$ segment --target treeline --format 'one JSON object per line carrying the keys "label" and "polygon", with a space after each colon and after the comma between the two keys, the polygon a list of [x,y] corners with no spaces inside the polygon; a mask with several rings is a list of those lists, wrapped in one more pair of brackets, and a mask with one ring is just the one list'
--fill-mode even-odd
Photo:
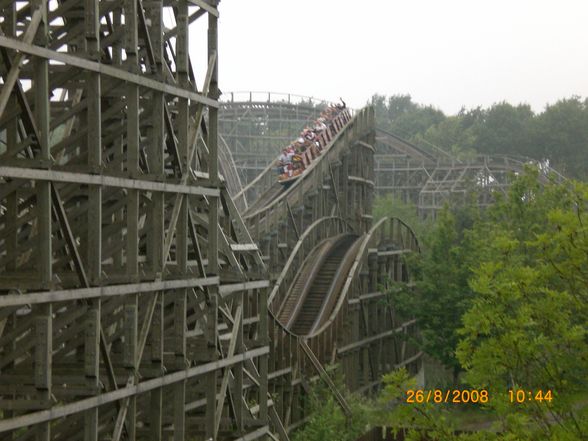
{"label": "treeline", "polygon": [[521,104],[514,106],[506,102],[497,103],[488,108],[461,109],[457,115],[449,116],[434,107],[413,102],[410,95],[396,95],[388,97],[376,94],[370,102],[375,106],[378,126],[393,132],[413,142],[425,146],[428,142],[436,145],[460,157],[465,157],[477,154],[499,154],[522,155],[538,160],[549,160],[550,165],[568,177],[585,180],[588,176],[588,99],[583,100],[578,97],[567,98],[547,106],[543,112],[535,114],[529,105]]}

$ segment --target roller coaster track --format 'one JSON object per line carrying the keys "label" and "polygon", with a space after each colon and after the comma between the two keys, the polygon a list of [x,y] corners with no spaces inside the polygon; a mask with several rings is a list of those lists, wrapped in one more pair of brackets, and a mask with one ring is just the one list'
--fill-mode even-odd
{"label": "roller coaster track", "polygon": [[[378,390],[382,374],[403,365],[416,374],[422,354],[411,345],[409,337],[419,332],[411,317],[399,317],[386,298],[387,284],[411,282],[404,256],[420,251],[411,228],[397,218],[373,221],[371,212],[376,183],[374,168],[376,137],[373,108],[361,109],[327,138],[323,152],[296,182],[286,188],[278,184],[270,164],[241,191],[232,166],[233,141],[238,147],[264,133],[233,132],[219,140],[220,110],[243,109],[257,122],[277,103],[250,98],[248,105],[218,103],[218,0],[196,0],[172,2],[136,0],[28,0],[0,2],[0,318],[0,439],[14,441],[226,440],[289,439],[289,434],[311,418],[305,403],[315,381],[324,381],[347,416],[350,411],[343,393],[330,375],[336,363],[349,390],[371,394]],[[294,128],[314,117],[321,107],[313,100],[279,100],[285,123]],[[208,40],[202,84],[197,84],[188,45],[197,38]],[[405,145],[404,156],[431,162],[430,153]],[[433,180],[438,194],[455,178],[448,174]],[[199,35],[188,25],[197,20],[207,22]],[[279,136],[267,148],[276,151],[284,145]],[[265,118],[256,128],[272,126]]]}
{"label": "roller coaster track", "polygon": [[[368,107],[357,112],[345,126],[331,136],[322,153],[291,186],[286,187],[278,183],[274,163],[270,165],[235,197],[248,196],[249,206],[242,216],[268,267],[272,288],[269,299],[271,347],[278,348],[277,360],[270,353],[269,386],[278,396],[276,410],[288,431],[305,422],[309,416],[298,412],[296,403],[308,392],[308,378],[323,379],[346,414],[349,409],[341,392],[327,374],[329,364],[340,364],[349,389],[369,393],[377,389],[382,373],[399,366],[407,366],[414,374],[419,369],[420,353],[401,336],[417,333],[415,320],[401,320],[384,301],[386,283],[407,283],[410,279],[402,256],[418,251],[418,243],[410,228],[397,219],[383,219],[372,227],[371,206],[373,191],[373,110]],[[289,348],[280,356],[279,347]]]}

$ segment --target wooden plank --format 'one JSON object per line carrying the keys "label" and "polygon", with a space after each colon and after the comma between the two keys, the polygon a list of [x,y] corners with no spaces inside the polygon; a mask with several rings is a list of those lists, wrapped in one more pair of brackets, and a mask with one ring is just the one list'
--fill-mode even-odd
{"label": "wooden plank", "polygon": [[335,385],[318,360],[312,350],[308,345],[306,341],[299,339],[299,344],[305,354],[309,359],[315,368],[318,372],[320,376],[327,385],[335,397],[338,403],[342,409],[348,419],[351,415],[351,410],[348,404],[345,399],[338,390]]}
{"label": "wooden plank", "polygon": [[210,4],[205,0],[188,0],[190,3],[199,7],[203,10],[207,12],[215,17],[219,18],[219,14],[218,9]]}
{"label": "wooden plank", "polygon": [[[224,356],[230,357],[234,355],[238,340],[242,332],[242,306],[240,303],[233,317],[233,327],[230,338],[228,351]],[[215,433],[219,430],[222,413],[226,396],[230,374],[230,370],[228,367],[224,373],[222,381],[221,380],[220,396],[218,400],[216,412]]]}
{"label": "wooden plank", "polygon": [[0,35],[0,46],[5,48],[19,51],[31,55],[49,60],[57,61],[77,68],[102,74],[109,77],[121,80],[143,87],[177,97],[188,99],[201,103],[212,108],[218,108],[219,105],[217,100],[206,97],[193,91],[164,83],[148,78],[143,75],[131,73],[125,70],[92,61],[65,53],[27,44],[17,40]]}
{"label": "wooden plank", "polygon": [[41,411],[8,419],[0,420],[0,433],[68,416],[95,407],[121,400],[127,397],[140,394],[185,380],[210,373],[229,366],[262,356],[269,353],[269,347],[256,348],[234,356],[210,362],[139,383],[139,384],[104,393],[98,396],[85,399],[63,405],[53,407],[51,410]]}
{"label": "wooden plank", "polygon": [[[0,116],[2,116],[7,105],[14,86],[17,82],[19,73],[26,58],[23,53],[18,53],[12,61],[12,67],[6,75],[3,75],[4,83],[1,91],[0,92]],[[33,14],[25,32],[22,41],[25,43],[30,44],[35,36],[35,34],[41,22],[42,14],[40,9],[36,9]],[[2,31],[0,29],[0,35],[2,35]]]}
{"label": "wooden plank", "polygon": [[137,293],[145,293],[157,291],[217,285],[219,284],[219,277],[194,278],[129,284],[63,290],[58,290],[24,294],[12,294],[0,296],[0,307],[18,306],[54,302],[99,298],[122,296]]}
{"label": "wooden plank", "polygon": [[197,186],[173,184],[136,179],[130,179],[104,175],[95,175],[62,171],[33,169],[29,168],[0,166],[0,176],[18,179],[24,179],[93,185],[147,191],[152,191],[170,193],[177,193],[201,196],[209,196],[218,197],[220,194],[220,189]]}

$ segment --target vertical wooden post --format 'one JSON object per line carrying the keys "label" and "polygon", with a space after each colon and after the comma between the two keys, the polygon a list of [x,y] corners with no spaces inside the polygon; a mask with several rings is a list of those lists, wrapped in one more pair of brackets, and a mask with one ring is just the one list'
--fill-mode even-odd
{"label": "vertical wooden post", "polygon": [[[151,119],[148,150],[149,170],[156,180],[161,181],[165,180],[164,167],[164,94],[154,90],[151,94],[152,102]],[[151,195],[152,203],[150,218],[150,230],[148,234],[149,239],[147,243],[148,249],[148,259],[155,278],[160,278],[163,262],[168,256],[163,256],[164,240],[164,193],[156,192]],[[150,21],[149,34],[152,43],[155,66],[152,66],[152,74],[155,80],[163,82],[163,31],[162,27],[163,19],[163,0],[158,0],[150,3],[147,13]]]}
{"label": "vertical wooden post", "polygon": [[[49,141],[50,126],[49,121],[50,116],[49,97],[48,60],[36,57],[33,78],[33,86],[35,101],[35,116],[40,138],[39,142],[41,149],[40,159],[47,164],[51,159]],[[50,194],[51,182],[40,182],[37,184],[39,240],[38,267],[42,284],[48,287],[52,280],[52,257],[51,226],[52,222],[51,213],[52,208]],[[35,0],[33,3],[34,9],[41,9],[42,18],[34,40],[36,45],[46,46],[48,42],[48,25],[47,18],[48,8],[46,0]]]}
{"label": "vertical wooden post", "polygon": [[[53,311],[52,304],[43,304],[38,306],[34,321],[35,331],[35,376],[34,380],[37,391],[38,399],[47,403],[50,401],[52,393],[52,352],[53,348],[52,339],[52,315]],[[37,441],[49,441],[51,438],[50,422],[44,422],[37,425],[36,437]]]}
{"label": "vertical wooden post", "polygon": [[[6,227],[8,231],[13,231],[11,235],[5,236],[7,257],[6,267],[7,271],[15,271],[17,267],[17,258],[18,236],[17,224],[18,214],[18,190],[16,190],[7,196],[7,210],[6,215],[7,223]],[[9,36],[16,37],[16,3],[14,1],[2,11],[5,18],[3,25],[4,32]],[[18,120],[15,118],[7,123],[6,132],[6,147],[7,151],[14,149],[18,142]],[[9,108],[14,108],[18,105],[13,93],[8,104]]]}
{"label": "vertical wooden post", "polygon": [[[189,88],[189,51],[188,28],[188,4],[187,0],[178,1],[176,20],[177,25],[176,56],[177,82],[181,87]],[[174,294],[174,349],[176,360],[176,370],[185,369],[186,345],[186,289],[178,289]],[[178,101],[178,117],[177,126],[178,150],[180,161],[180,167],[185,177],[189,173],[188,154],[190,148],[189,141],[189,100],[181,97]],[[182,276],[186,275],[187,269],[188,235],[188,197],[184,196],[181,201],[180,209],[176,229],[176,257],[178,273]],[[186,385],[185,381],[180,381],[173,386],[174,394],[173,416],[174,426],[174,441],[185,441],[185,403]]]}
{"label": "vertical wooden post", "polygon": [[[164,95],[156,90],[151,93],[152,105],[150,140],[148,147],[149,170],[156,180],[161,181],[165,180],[164,167]],[[148,233],[148,259],[155,279],[161,278],[163,265],[168,256],[163,256],[164,242],[164,193],[153,193],[150,217],[150,229]],[[155,0],[146,7],[146,14],[151,22],[148,30],[152,45],[155,64],[152,68],[152,74],[157,81],[163,81],[163,4],[162,0]],[[160,375],[163,369],[164,335],[164,292],[150,294],[157,296],[150,333],[151,351],[150,357],[153,375]],[[154,441],[161,441],[163,436],[163,388],[157,388],[150,392],[149,424],[150,430],[150,439]]]}
{"label": "vertical wooden post", "polygon": [[[93,300],[86,315],[85,324],[84,371],[87,382],[96,391],[98,391],[99,385],[100,361],[99,356],[100,334],[100,324],[101,304],[100,300]],[[98,407],[85,411],[84,416],[84,441],[98,441]]]}
{"label": "vertical wooden post", "polygon": [[[34,322],[35,330],[35,384],[39,399],[47,402],[51,399],[52,378],[52,304],[39,305]],[[38,268],[42,285],[49,288],[53,279],[52,264],[52,242],[51,238],[52,222],[51,214],[52,208],[50,193],[52,183],[48,182],[39,182],[37,191],[38,205],[38,223],[39,241]],[[38,139],[41,149],[40,159],[48,163],[51,157],[49,139],[50,122],[48,64],[48,59],[36,58],[33,79],[33,85],[35,101],[35,116],[40,138]],[[35,44],[41,46],[46,46],[48,42],[48,6],[46,0],[34,0],[33,5],[33,10],[40,9],[42,16],[41,23],[34,40]],[[37,441],[49,441],[51,437],[51,429],[49,421],[37,425],[36,436]]]}
{"label": "vertical wooden post", "polygon": [[[86,78],[87,124],[86,149],[88,153],[88,165],[91,173],[101,173],[102,165],[101,120],[101,88],[100,73],[86,72]],[[102,234],[102,187],[93,185],[88,188],[89,195],[87,219],[88,224],[87,235],[87,273],[90,284],[99,284],[101,276]],[[87,56],[92,60],[100,61],[99,26],[99,11],[98,0],[85,0],[85,43]]]}
{"label": "vertical wooden post", "polygon": [[[219,274],[218,257],[219,235],[218,231],[219,209],[219,197],[211,197],[209,201],[208,276],[215,276]],[[209,107],[208,130],[207,144],[209,152],[208,160],[210,181],[213,186],[219,186],[218,167],[218,109],[214,107]],[[215,55],[216,59],[211,75],[211,79],[208,96],[217,101],[219,97],[218,80],[218,19],[212,14],[208,14],[208,59]],[[217,372],[212,372],[206,375],[206,398],[207,402],[206,413],[206,436],[215,440],[217,437],[215,424],[216,416]],[[217,293],[217,287],[213,286],[209,290],[211,300],[208,310],[207,338],[209,349],[209,359],[213,362],[217,357],[217,338],[218,334],[217,321],[218,302]],[[215,8],[218,4],[217,0],[211,0],[209,4]]]}
{"label": "vertical wooden post", "polygon": [[[138,86],[127,82],[127,171],[130,177],[135,178],[139,176],[140,123],[139,90]],[[139,211],[139,191],[131,189],[127,189],[127,242],[126,257],[127,275],[130,280],[137,281],[139,276],[139,227],[138,223]],[[126,297],[124,308],[124,364],[129,375],[134,375],[137,349],[138,303],[137,295],[130,295]],[[127,57],[127,69],[134,73],[138,73],[138,13],[136,0],[125,0],[124,6],[125,12],[125,50]],[[134,441],[136,437],[136,396],[131,396],[129,402],[126,417],[127,436],[130,441]]]}
{"label": "vertical wooden post", "polygon": [[[267,421],[268,415],[268,405],[267,401],[268,397],[268,362],[269,354],[260,356],[259,361],[259,369],[260,377],[259,400],[260,412],[259,417],[262,422]],[[258,291],[259,295],[259,299],[258,310],[260,315],[259,320],[259,345],[264,346],[269,344],[268,324],[269,314],[266,308],[268,297],[268,288],[262,288]]]}

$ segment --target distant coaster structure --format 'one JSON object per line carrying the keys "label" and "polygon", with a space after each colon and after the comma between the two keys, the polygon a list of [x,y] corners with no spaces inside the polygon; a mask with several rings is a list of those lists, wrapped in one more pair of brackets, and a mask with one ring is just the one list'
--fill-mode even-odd
{"label": "distant coaster structure", "polygon": [[[468,194],[475,190],[479,206],[486,206],[493,202],[493,191],[505,192],[512,181],[513,176],[523,171],[525,164],[534,164],[539,166],[545,179],[551,174],[557,181],[565,178],[547,165],[525,157],[513,155],[478,155],[460,158],[439,147],[424,141],[418,145],[382,128],[376,127],[374,166],[375,191],[377,195],[390,194],[402,201],[414,204],[422,218],[435,218],[438,212],[447,203],[464,203]],[[285,147],[317,114],[328,103],[324,100],[282,93],[264,92],[241,92],[222,95],[220,111],[220,133],[231,142],[226,143],[233,153],[236,168],[242,183],[247,184],[257,177],[262,170],[275,159],[278,151],[275,143]],[[236,133],[243,133],[242,141],[237,140]]]}

